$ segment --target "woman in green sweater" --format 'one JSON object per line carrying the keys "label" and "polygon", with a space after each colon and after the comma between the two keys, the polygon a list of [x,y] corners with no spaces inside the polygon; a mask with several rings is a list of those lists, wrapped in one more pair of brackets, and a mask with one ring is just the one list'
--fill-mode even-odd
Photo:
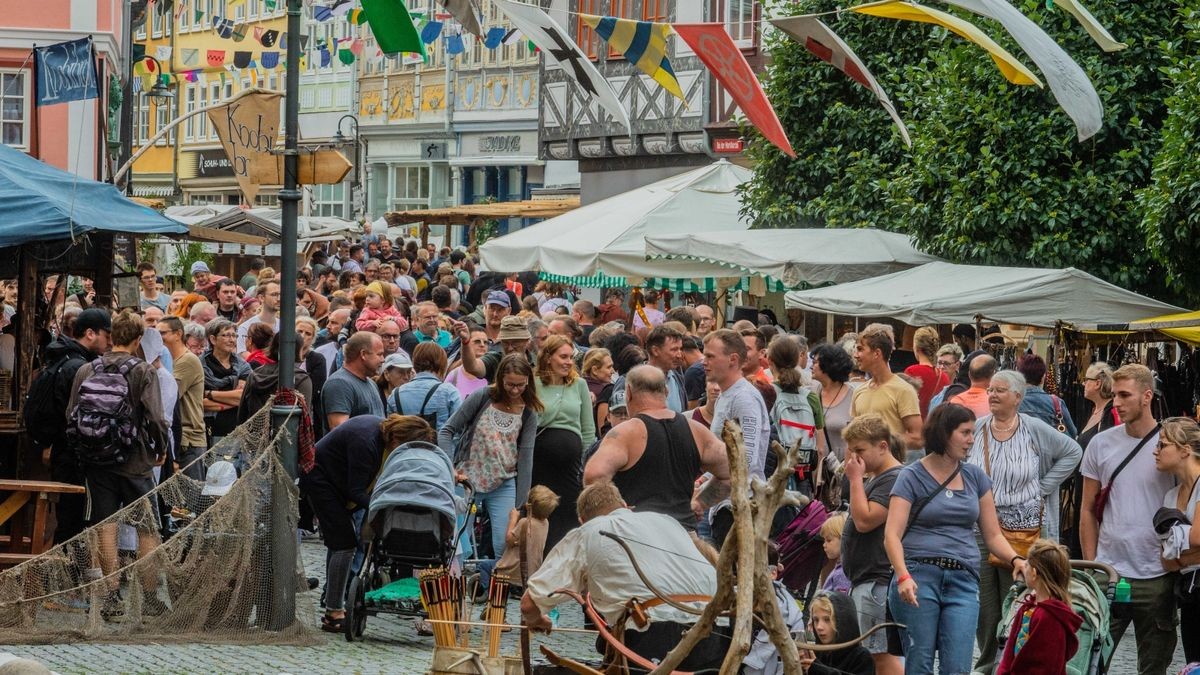
{"label": "woman in green sweater", "polygon": [[537,395],[545,408],[538,418],[538,433],[534,448],[532,485],[544,485],[560,497],[559,505],[549,518],[549,531],[544,549],[546,554],[570,530],[578,524],[575,512],[575,503],[581,491],[582,461],[583,449],[594,441],[595,435],[591,396],[586,381],[577,373],[573,357],[574,347],[570,340],[560,335],[552,335],[543,340],[537,359],[536,380]]}

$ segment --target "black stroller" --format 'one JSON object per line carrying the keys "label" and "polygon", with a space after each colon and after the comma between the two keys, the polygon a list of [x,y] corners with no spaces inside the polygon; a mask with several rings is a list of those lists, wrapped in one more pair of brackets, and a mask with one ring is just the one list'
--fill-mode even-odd
{"label": "black stroller", "polygon": [[345,626],[347,640],[352,641],[363,636],[367,615],[386,613],[425,618],[415,573],[420,569],[451,566],[464,528],[456,528],[457,517],[467,513],[474,490],[465,482],[466,499],[456,497],[454,473],[450,460],[437,445],[418,441],[399,446],[387,459],[372,492],[368,513],[362,528],[362,539],[367,542],[363,565],[349,584]]}

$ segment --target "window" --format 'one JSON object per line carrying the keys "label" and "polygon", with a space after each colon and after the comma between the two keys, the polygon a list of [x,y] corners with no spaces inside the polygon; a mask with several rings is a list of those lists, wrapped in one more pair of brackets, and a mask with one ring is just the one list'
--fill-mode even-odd
{"label": "window", "polygon": [[313,216],[345,218],[345,183],[312,186],[313,196]]}
{"label": "window", "polygon": [[[579,17],[576,26],[576,41],[586,55],[592,59],[597,58],[597,50],[598,40],[592,28]],[[602,13],[600,0],[578,0],[578,11],[582,14],[590,14],[597,15]],[[511,58],[511,53],[507,51],[511,47],[506,45],[504,57],[506,61]]]}
{"label": "window", "polygon": [[138,147],[150,139],[150,116],[149,103],[144,96],[139,96],[137,106],[138,106],[137,131],[135,138],[138,139]]}
{"label": "window", "polygon": [[[221,85],[218,83],[212,83],[209,87],[210,92],[209,97],[209,105],[215,105],[220,103],[222,99],[221,94]],[[210,125],[208,136],[209,140],[218,140],[216,125]]]}
{"label": "window", "polygon": [[428,207],[430,191],[430,169],[426,166],[397,166],[393,168],[394,178],[392,208],[396,210],[402,210]]}
{"label": "window", "polygon": [[755,25],[755,5],[754,0],[725,0],[725,21],[727,30],[737,45],[743,48],[753,48],[756,34]]}
{"label": "window", "polygon": [[262,0],[246,0],[248,19],[257,19],[260,14],[260,7],[262,4]]}
{"label": "window", "polygon": [[[173,121],[172,113],[170,102],[161,104],[155,104],[155,132],[158,133]],[[167,135],[155,142],[159,145],[173,144],[175,135],[173,130]]]}
{"label": "window", "polygon": [[664,22],[668,21],[668,4],[667,0],[643,0],[642,16],[642,20],[654,22]]}
{"label": "window", "polygon": [[147,11],[149,15],[149,19],[151,24],[151,38],[160,38],[163,36],[162,31],[163,21],[162,10],[163,4],[155,4],[148,7]]}
{"label": "window", "polygon": [[184,33],[189,32],[191,24],[193,20],[193,13],[191,7],[191,0],[177,0],[178,8],[177,12],[178,22],[177,33]]}
{"label": "window", "polygon": [[[196,115],[197,128],[195,140],[199,142],[205,141],[208,135],[209,123],[208,113]],[[201,108],[205,107],[209,104],[206,85],[201,84],[196,87],[197,92],[198,104]]]}
{"label": "window", "polygon": [[[630,19],[634,19],[633,6],[633,0],[610,0],[609,15],[617,18]],[[609,60],[618,59],[623,59],[623,53],[617,49],[610,46],[608,52],[607,56]]]}
{"label": "window", "polygon": [[277,192],[271,192],[267,193],[261,192],[255,197],[255,205],[261,207],[279,207],[279,197]]}
{"label": "window", "polygon": [[28,149],[29,143],[30,97],[30,78],[25,71],[0,71],[0,143],[21,149]]}
{"label": "window", "polygon": [[322,84],[317,91],[317,108],[326,109],[332,107],[333,103],[333,92],[330,84]]}
{"label": "window", "polygon": [[244,1],[236,5],[234,9],[234,21],[236,25],[244,22],[246,17],[246,6]]}
{"label": "window", "polygon": [[[189,85],[186,90],[185,97],[185,113],[192,113],[196,110],[197,96],[197,91],[195,86]],[[197,117],[202,117],[206,115],[196,115],[188,118],[185,123],[185,130],[184,134],[185,140],[190,142],[195,140],[195,128]]]}

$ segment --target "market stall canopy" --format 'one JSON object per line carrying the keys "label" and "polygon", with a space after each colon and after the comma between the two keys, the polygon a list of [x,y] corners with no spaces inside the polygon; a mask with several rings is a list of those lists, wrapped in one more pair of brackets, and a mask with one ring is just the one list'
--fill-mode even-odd
{"label": "market stall canopy", "polygon": [[1178,308],[1120,288],[1076,269],[1040,269],[960,265],[943,262],[933,262],[909,270],[846,284],[811,290],[790,292],[786,296],[786,307],[850,316],[894,318],[911,325],[924,325],[973,322],[978,318],[997,322],[1045,327],[1053,327],[1060,322],[1079,330],[1093,329],[1098,325],[1133,321],[1148,315],[1183,311]]}
{"label": "market stall canopy", "polygon": [[[267,208],[246,209],[228,205],[202,205],[198,206],[175,206],[167,209],[167,215],[189,226],[196,234],[198,240],[261,245],[281,240],[281,209]],[[298,242],[304,244],[321,241],[339,240],[348,237],[356,239],[361,235],[362,228],[358,223],[330,217],[300,216],[298,220]],[[237,234],[258,238],[254,242],[223,238],[222,235]]]}
{"label": "market stall canopy", "polygon": [[100,230],[138,234],[184,234],[187,230],[184,225],[149,208],[130,201],[112,185],[93,181],[51,166],[9,146],[0,145],[0,248],[35,241],[70,239],[90,232]]}
{"label": "market stall canopy", "polygon": [[875,229],[837,229],[806,228],[798,229],[743,230],[646,236],[646,255],[651,259],[690,260],[728,266],[743,274],[758,275],[778,280],[788,288],[794,289],[845,283],[896,272],[930,262],[937,262],[939,258],[921,252],[913,246],[908,236]]}
{"label": "market stall canopy", "polygon": [[1127,334],[1133,332],[1146,332],[1155,331],[1175,340],[1195,345],[1200,345],[1200,310],[1152,317],[1133,322],[1103,325],[1098,325],[1097,330],[1088,332],[1099,334]]}
{"label": "market stall canopy", "polygon": [[546,278],[577,279],[586,284],[588,279],[607,279],[618,285],[626,280],[660,278],[683,279],[704,279],[738,276],[725,266],[704,262],[677,260],[646,261],[646,234],[664,235],[749,229],[750,223],[739,215],[738,186],[750,179],[752,172],[722,160],[709,165],[581,207],[564,214],[487,242],[479,248],[484,269],[499,272],[538,271]]}
{"label": "market stall canopy", "polygon": [[539,199],[519,201],[470,204],[448,207],[392,212],[388,212],[385,216],[388,226],[398,226],[419,222],[434,224],[471,224],[492,219],[527,218],[548,218],[558,216],[579,207],[580,199],[576,196],[559,199]]}

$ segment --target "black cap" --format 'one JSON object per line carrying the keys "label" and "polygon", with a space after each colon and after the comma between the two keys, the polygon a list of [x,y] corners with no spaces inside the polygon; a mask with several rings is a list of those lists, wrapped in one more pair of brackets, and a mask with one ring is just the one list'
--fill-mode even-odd
{"label": "black cap", "polygon": [[89,329],[96,331],[104,330],[111,331],[112,327],[110,313],[104,309],[96,308],[89,308],[83,310],[76,319],[74,326],[74,332],[76,337],[81,337]]}

